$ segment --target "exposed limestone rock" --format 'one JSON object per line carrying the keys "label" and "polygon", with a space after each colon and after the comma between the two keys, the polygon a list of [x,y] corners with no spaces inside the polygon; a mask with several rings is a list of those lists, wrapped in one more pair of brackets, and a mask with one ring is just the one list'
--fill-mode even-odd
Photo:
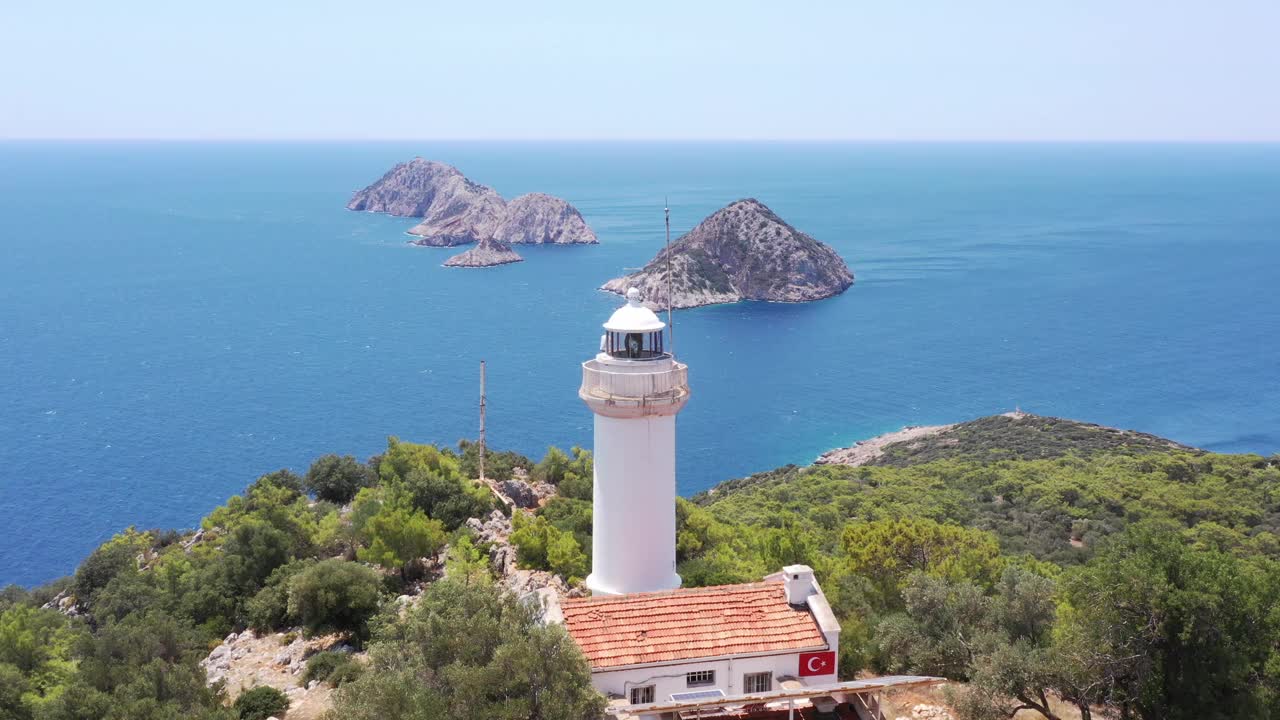
{"label": "exposed limestone rock", "polygon": [[[953,720],[952,714],[942,707],[933,705],[923,704],[917,704],[912,708],[910,720]],[[906,718],[898,718],[898,720],[909,720]]]}
{"label": "exposed limestone rock", "polygon": [[[332,708],[332,689],[323,683],[300,686],[306,658],[316,652],[326,649],[345,652],[350,647],[337,642],[337,636],[327,636],[304,640],[298,636],[282,646],[285,635],[276,633],[259,636],[248,630],[241,633],[232,633],[199,664],[205,669],[209,685],[225,680],[229,699],[233,700],[243,691],[257,685],[268,685],[284,692],[291,700],[288,716],[291,720],[318,720]],[[355,654],[358,660],[365,661],[364,654]]]}
{"label": "exposed limestone rock", "polygon": [[465,524],[475,535],[478,542],[485,543],[505,544],[511,532],[511,522],[500,510],[493,510],[488,517],[483,520],[476,518],[469,518]]}
{"label": "exposed limestone rock", "polygon": [[504,543],[498,543],[491,546],[489,555],[490,565],[493,571],[500,576],[505,578],[517,571],[517,554],[514,546]]}
{"label": "exposed limestone rock", "polygon": [[569,594],[569,587],[562,578],[548,571],[517,569],[505,578],[506,585],[518,596],[522,598],[534,595],[539,595],[541,590],[550,588],[560,596]]}
{"label": "exposed limestone rock", "polygon": [[557,490],[555,486],[545,483],[530,483],[525,480],[513,479],[498,483],[499,488],[504,495],[509,498],[520,508],[529,509],[539,507],[544,499],[554,496]]}
{"label": "exposed limestone rock", "polygon": [[495,231],[495,238],[507,243],[518,244],[597,244],[598,240],[577,209],[563,199],[542,193],[529,193],[515,198],[507,204],[505,218]]}
{"label": "exposed limestone rock", "polygon": [[[509,589],[522,598],[536,598],[544,607],[551,608],[554,598],[579,595],[583,592],[578,588],[571,588],[562,578],[548,571],[520,569],[517,564],[517,550],[508,541],[511,531],[511,520],[495,509],[483,522],[477,518],[468,519],[465,524],[474,534],[478,542],[491,544],[489,555],[491,569]],[[556,611],[551,611],[548,617],[553,619]]]}
{"label": "exposed limestone rock", "polygon": [[68,590],[64,590],[56,595],[48,602],[43,605],[41,609],[50,610],[55,610],[69,617],[78,617],[83,613],[77,603],[76,599]]}
{"label": "exposed limestone rock", "polygon": [[[847,265],[833,249],[790,226],[756,199],[738,200],[715,213],[670,245],[670,274],[674,308],[684,308],[746,300],[781,302],[803,302],[827,298],[841,293],[853,284],[854,278]],[[632,286],[640,289],[647,305],[656,308],[667,307],[668,249],[664,248],[653,260],[638,272],[608,281],[601,289],[622,295]]]}
{"label": "exposed limestone rock", "polygon": [[205,531],[201,528],[182,542],[181,546],[185,552],[190,553],[194,547],[204,541],[205,537]]}
{"label": "exposed limestone rock", "polygon": [[488,238],[481,241],[473,247],[461,253],[451,257],[442,264],[447,267],[455,267],[478,268],[520,262],[524,259],[513,250],[509,244],[492,238]]}

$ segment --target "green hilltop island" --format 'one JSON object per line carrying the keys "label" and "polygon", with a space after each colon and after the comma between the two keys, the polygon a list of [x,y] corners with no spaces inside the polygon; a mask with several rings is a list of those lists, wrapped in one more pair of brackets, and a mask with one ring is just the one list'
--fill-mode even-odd
{"label": "green hilltop island", "polygon": [[593,449],[550,450],[539,461],[465,440],[450,448],[390,438],[384,451],[366,461],[326,454],[300,474],[286,469],[264,474],[189,531],[126,529],[91,552],[72,576],[32,589],[11,586],[0,593],[0,719],[343,720],[677,718],[807,718],[1100,719],[1280,718],[1280,457],[1210,453],[1142,433],[1017,412],[947,426],[912,428],[825,454],[812,465],[785,467],[726,482],[688,499],[674,496],[674,421],[689,395],[688,369],[663,349],[664,325],[635,293],[608,320],[599,352],[584,364],[579,396],[596,420]]}

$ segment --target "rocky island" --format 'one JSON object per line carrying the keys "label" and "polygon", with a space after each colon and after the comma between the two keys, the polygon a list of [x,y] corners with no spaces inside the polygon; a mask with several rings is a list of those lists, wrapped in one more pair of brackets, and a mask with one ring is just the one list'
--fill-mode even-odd
{"label": "rocky island", "polygon": [[633,286],[639,288],[651,307],[667,306],[668,258],[669,253],[673,308],[686,308],[747,300],[782,302],[801,302],[824,299],[841,293],[854,283],[854,276],[840,256],[830,247],[789,225],[758,200],[746,199],[737,201],[714,213],[662,251],[638,272],[611,280],[602,286],[602,290],[622,294]]}
{"label": "rocky island", "polygon": [[416,158],[411,161],[398,164],[371,185],[355,193],[347,206],[349,210],[387,213],[398,216],[421,218],[421,222],[407,231],[414,237],[412,244],[436,247],[446,247],[495,241],[447,260],[445,266],[479,267],[516,262],[521,259],[509,245],[514,244],[596,244],[597,238],[577,209],[563,199],[542,193],[521,195],[508,203],[492,188],[473,182],[454,167],[437,161]]}
{"label": "rocky island", "polygon": [[517,197],[507,204],[504,219],[494,232],[495,239],[514,244],[597,244],[598,240],[577,209],[563,199],[542,193],[530,193]]}
{"label": "rocky island", "polygon": [[513,250],[510,244],[492,237],[482,240],[474,246],[463,252],[451,257],[442,264],[446,267],[464,267],[472,268],[487,267],[520,262],[524,259]]}
{"label": "rocky island", "polygon": [[505,217],[505,200],[491,188],[472,182],[454,167],[443,163],[416,158],[410,162],[397,164],[377,181],[355,194],[346,207],[350,210],[388,213],[397,216],[423,218],[422,222],[407,231],[418,238],[410,242],[420,245],[446,247],[474,243],[491,236]]}

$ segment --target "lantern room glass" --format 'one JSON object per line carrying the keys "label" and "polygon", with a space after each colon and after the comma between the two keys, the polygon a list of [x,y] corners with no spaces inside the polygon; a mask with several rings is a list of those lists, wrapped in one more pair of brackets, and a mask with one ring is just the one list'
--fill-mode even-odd
{"label": "lantern room glass", "polygon": [[612,358],[627,360],[651,360],[667,357],[663,347],[663,332],[659,330],[650,332],[624,332],[610,331],[606,333],[606,353]]}

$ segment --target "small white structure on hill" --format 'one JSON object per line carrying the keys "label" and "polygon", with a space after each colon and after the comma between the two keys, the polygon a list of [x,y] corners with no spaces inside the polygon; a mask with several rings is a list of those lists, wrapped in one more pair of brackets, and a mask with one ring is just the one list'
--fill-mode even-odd
{"label": "small white structure on hill", "polygon": [[727,697],[780,690],[785,679],[824,683],[835,683],[840,628],[809,566],[790,566],[762,582],[658,592],[561,600],[565,626],[591,664],[594,684],[600,691],[635,705],[681,700],[693,692],[699,697]]}
{"label": "small white structure on hill", "polygon": [[688,400],[687,366],[677,362],[664,349],[664,322],[641,304],[639,291],[632,287],[627,294],[627,304],[616,311],[605,324],[599,354],[582,364],[583,380],[578,394],[594,414],[593,562],[587,585],[595,595],[609,595],[677,589],[682,583],[675,570],[675,417]]}

